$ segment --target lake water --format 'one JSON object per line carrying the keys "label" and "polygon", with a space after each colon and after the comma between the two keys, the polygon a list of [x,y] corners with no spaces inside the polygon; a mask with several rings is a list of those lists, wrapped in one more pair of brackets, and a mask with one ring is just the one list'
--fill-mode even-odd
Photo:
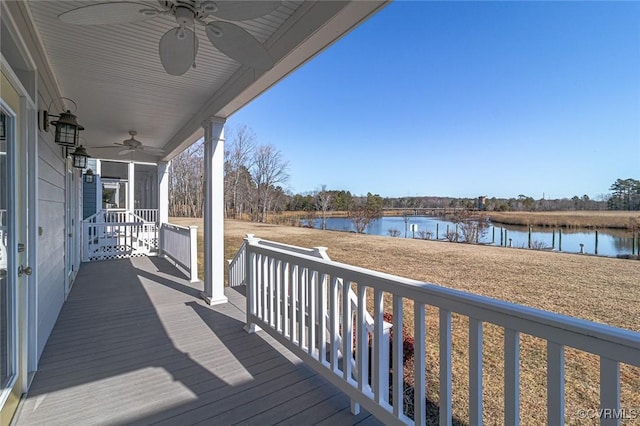
{"label": "lake water", "polygon": [[[509,245],[509,238],[513,247],[528,247],[528,241],[529,235],[527,227],[494,224],[490,224],[484,235],[479,241],[480,243],[500,245],[502,232],[502,245]],[[607,256],[627,255],[632,253],[633,235],[631,231],[615,230],[598,230],[598,255]],[[444,240],[447,228],[453,232],[456,228],[455,223],[434,217],[410,216],[406,228],[406,238],[420,238],[420,231],[430,232],[430,239],[436,239],[436,230],[440,240]],[[588,254],[595,254],[595,231],[587,229],[562,229],[562,251],[580,253],[580,244],[584,244],[584,252]],[[383,217],[371,223],[364,231],[369,234],[389,236],[389,230],[394,229],[400,231],[400,238],[405,238],[405,221],[403,217]],[[548,247],[553,247],[558,251],[560,239],[556,229],[554,238],[552,228],[534,227],[531,237],[532,241]],[[355,232],[353,225],[348,218],[326,218],[327,229],[340,231]],[[321,219],[314,219],[314,228],[321,228]],[[417,232],[412,233],[411,228],[412,223],[417,226]]]}

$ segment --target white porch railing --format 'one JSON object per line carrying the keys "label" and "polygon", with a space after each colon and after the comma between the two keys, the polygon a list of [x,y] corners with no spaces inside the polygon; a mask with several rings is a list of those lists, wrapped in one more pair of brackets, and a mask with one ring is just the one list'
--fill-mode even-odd
{"label": "white porch railing", "polygon": [[183,269],[187,276],[189,276],[191,282],[195,282],[199,281],[198,276],[197,251],[197,226],[191,226],[187,227],[166,223],[160,224],[160,254],[172,260]]}
{"label": "white porch railing", "polygon": [[[428,305],[439,309],[439,417],[441,426],[452,423],[452,312],[469,317],[469,424],[481,424],[483,412],[483,361],[483,322],[504,328],[504,424],[519,425],[519,405],[520,333],[547,340],[547,412],[549,425],[564,425],[564,347],[569,346],[600,357],[600,407],[605,412],[620,413],[620,363],[640,367],[640,333],[591,322],[348,265],[280,248],[275,244],[247,237],[244,246],[245,275],[247,279],[247,329],[261,328],[297,355],[352,399],[352,411],[357,412],[360,404],[386,424],[426,424],[425,355],[425,310]],[[403,374],[394,374],[390,399],[385,380],[391,368],[395,373],[403,370],[403,303],[406,299],[414,302],[414,421],[403,414]],[[392,363],[384,343],[388,338],[384,336],[383,315],[384,307],[383,292],[392,297],[393,328]],[[373,291],[373,331],[367,327],[366,293]],[[619,425],[621,420],[616,416],[602,416],[601,425]],[[357,291],[355,308],[349,295],[354,285]],[[346,356],[352,362],[342,362]]]}
{"label": "white porch railing", "polygon": [[129,211],[123,210],[109,210],[98,212],[83,221],[83,233],[82,237],[83,251],[82,261],[102,260],[154,255],[157,251],[158,233],[156,224],[152,222],[146,222],[140,217]]}
{"label": "white porch railing", "polygon": [[[232,260],[228,260],[228,282],[230,287],[234,287],[246,284],[246,242],[245,240]],[[277,248],[286,251],[316,257],[321,259],[330,260],[325,247],[316,247],[309,249],[261,239],[253,238],[252,233],[247,236],[256,244],[266,247]],[[290,290],[285,297],[290,302],[293,297],[299,307],[302,302],[306,307],[309,303],[310,294],[304,287],[301,292],[297,292]],[[387,352],[389,351],[389,337],[392,324],[383,321],[383,333],[386,338],[382,340]],[[358,302],[355,292],[351,289],[348,289],[348,296],[353,312],[357,310]],[[374,320],[369,313],[365,311],[365,325],[369,333],[373,333],[374,329]],[[306,315],[299,310],[290,308],[284,315]],[[343,280],[338,278],[338,283],[339,291],[342,291]],[[388,386],[388,375],[381,378],[387,388]],[[342,346],[341,336],[338,336],[340,349]],[[329,323],[328,313],[325,318],[325,323]],[[352,359],[352,365],[355,369],[355,361]],[[255,331],[252,327],[251,331]]]}
{"label": "white porch railing", "polygon": [[134,209],[133,213],[147,222],[153,222],[157,223],[158,221],[158,209]]}

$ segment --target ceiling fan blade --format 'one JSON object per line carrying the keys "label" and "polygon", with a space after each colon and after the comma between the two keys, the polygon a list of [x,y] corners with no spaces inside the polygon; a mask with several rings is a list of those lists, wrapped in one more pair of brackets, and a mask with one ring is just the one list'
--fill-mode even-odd
{"label": "ceiling fan blade", "polygon": [[[145,4],[130,2],[112,2],[110,3],[103,3],[80,7],[63,13],[58,16],[59,20],[66,23],[78,25],[93,25],[114,24],[138,22],[150,19],[158,15],[150,12],[155,11]],[[141,13],[142,9],[147,13]]]}
{"label": "ceiling fan blade", "polygon": [[187,72],[194,62],[198,47],[198,40],[193,31],[186,29],[175,28],[165,33],[160,40],[159,47],[159,52],[160,60],[166,72],[171,75],[178,76]]}
{"label": "ceiling fan blade", "polygon": [[126,150],[119,151],[117,155],[120,156],[126,155],[127,154],[131,152],[135,152],[137,150],[133,149],[124,149]]}
{"label": "ceiling fan blade", "polygon": [[214,47],[226,55],[243,65],[246,65],[258,70],[267,70],[273,67],[274,63],[266,49],[248,32],[235,24],[219,21],[213,21],[206,25],[205,29],[207,36]]}
{"label": "ceiling fan blade", "polygon": [[95,147],[90,147],[93,149],[114,149],[118,147],[121,147],[126,146],[125,144],[121,143],[115,143],[112,145],[101,146]]}
{"label": "ceiling fan blade", "polygon": [[281,5],[281,1],[251,0],[239,1],[216,1],[215,3],[218,9],[210,15],[226,20],[237,21],[250,20],[269,14]]}
{"label": "ceiling fan blade", "polygon": [[164,149],[148,146],[142,146],[141,149],[145,151],[150,152],[164,153],[166,151]]}

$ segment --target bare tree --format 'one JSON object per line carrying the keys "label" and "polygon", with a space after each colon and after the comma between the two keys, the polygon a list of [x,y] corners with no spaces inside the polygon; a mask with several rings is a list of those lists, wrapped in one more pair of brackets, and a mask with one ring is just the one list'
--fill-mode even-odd
{"label": "bare tree", "polygon": [[487,217],[483,214],[473,214],[468,212],[464,212],[456,215],[455,221],[459,227],[460,235],[462,236],[465,243],[477,243],[486,235],[489,223]]}
{"label": "bare tree", "polygon": [[169,215],[174,216],[201,217],[203,212],[204,163],[203,158],[203,141],[198,141],[173,159],[171,163],[169,185],[170,198],[169,207]]}
{"label": "bare tree", "polygon": [[240,125],[231,133],[230,144],[225,152],[225,199],[226,201],[225,210],[231,212],[231,216],[235,218],[241,216],[244,210],[245,205],[249,198],[250,184],[250,176],[249,172],[253,155],[256,148],[256,136],[254,132],[245,125]]}
{"label": "bare tree", "polygon": [[288,162],[284,160],[281,152],[272,145],[260,145],[255,149],[251,170],[251,174],[256,187],[257,197],[254,205],[261,221],[266,223],[268,212],[271,210],[273,202],[277,194],[276,187],[286,184],[289,178],[288,169]]}
{"label": "bare tree", "polygon": [[327,212],[330,208],[332,200],[332,194],[327,190],[327,186],[324,184],[322,184],[319,190],[317,190],[314,198],[315,204],[317,210],[322,212],[322,224],[321,226],[324,231],[326,228],[326,216]]}

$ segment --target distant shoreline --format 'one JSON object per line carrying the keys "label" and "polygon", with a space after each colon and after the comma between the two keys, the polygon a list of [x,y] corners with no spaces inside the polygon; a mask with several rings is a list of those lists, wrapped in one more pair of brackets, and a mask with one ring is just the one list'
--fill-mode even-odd
{"label": "distant shoreline", "polygon": [[636,230],[640,229],[640,211],[561,211],[557,212],[487,212],[487,216],[495,223],[510,225],[533,226],[567,228],[625,229],[632,230]]}
{"label": "distant shoreline", "polygon": [[[483,212],[493,223],[506,225],[547,227],[560,228],[579,228],[640,230],[640,211],[578,210],[572,211],[528,212],[529,211],[503,212],[487,211]],[[274,223],[282,223],[282,219],[290,219],[297,218],[303,220],[323,217],[320,211],[285,211],[270,217]],[[328,211],[325,217],[348,217],[348,211]],[[402,216],[402,211],[386,211],[384,217],[393,217]]]}

